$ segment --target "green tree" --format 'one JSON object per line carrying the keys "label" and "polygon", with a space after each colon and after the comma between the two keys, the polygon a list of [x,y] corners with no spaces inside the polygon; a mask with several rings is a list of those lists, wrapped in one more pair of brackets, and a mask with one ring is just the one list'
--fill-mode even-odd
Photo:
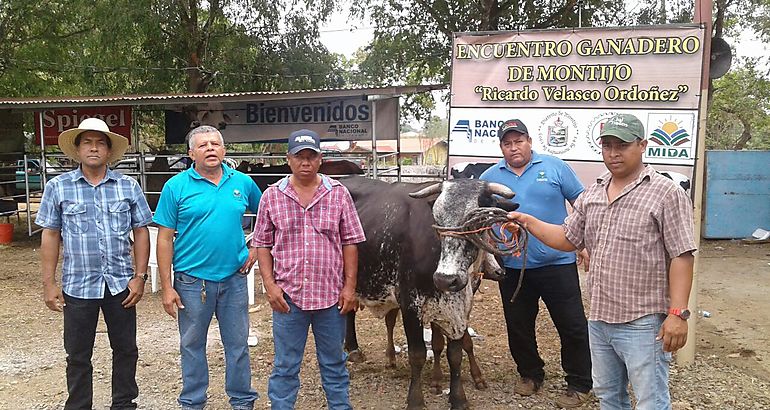
{"label": "green tree", "polygon": [[[513,29],[540,29],[558,27],[578,27],[577,0],[558,2],[539,0],[495,0],[457,1],[443,0],[432,2],[421,0],[364,0],[355,3],[351,9],[352,16],[360,18],[367,18],[377,23],[372,42],[355,58],[361,72],[352,79],[356,84],[365,85],[448,83],[451,64],[451,47],[453,32],[489,31]],[[587,0],[583,3],[582,26],[594,25],[594,21],[604,24],[617,24],[623,20],[623,1]],[[434,105],[432,98],[428,93],[406,97],[402,104],[403,111],[418,119],[428,118]]]}
{"label": "green tree", "polygon": [[81,0],[53,1],[4,0],[0,6],[0,91],[5,95],[23,96],[42,95],[88,95],[142,93],[167,93],[219,91],[253,91],[342,86],[345,80],[342,65],[318,42],[318,25],[326,19],[335,6],[331,0],[315,0],[299,3],[283,0],[189,0],[115,0],[108,2],[93,2]]}
{"label": "green tree", "polygon": [[770,88],[770,80],[758,70],[755,59],[750,59],[739,67],[733,69],[723,77],[714,81],[714,89],[710,108],[708,114],[706,149],[723,149],[730,150],[753,149],[770,149]]}
{"label": "green tree", "polygon": [[423,129],[423,133],[425,137],[432,140],[437,139],[448,140],[448,119],[439,117],[433,116],[426,122]]}

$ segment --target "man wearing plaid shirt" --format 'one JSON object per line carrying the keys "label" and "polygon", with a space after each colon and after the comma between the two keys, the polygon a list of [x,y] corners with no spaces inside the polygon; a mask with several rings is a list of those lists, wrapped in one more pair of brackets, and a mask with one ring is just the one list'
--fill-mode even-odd
{"label": "man wearing plaid shirt", "polygon": [[637,409],[670,409],[671,405],[668,383],[671,354],[687,342],[688,297],[691,289],[695,246],[693,235],[692,204],[685,191],[641,161],[647,144],[642,123],[634,115],[620,114],[608,119],[600,135],[604,162],[609,171],[603,175],[576,200],[573,212],[561,226],[545,223],[529,215],[516,212],[509,214],[509,218],[519,221],[534,235],[548,245],[565,251],[586,247],[590,256],[589,283],[591,298],[589,332],[594,390],[602,409],[632,409],[627,386],[630,381],[634,391]]}
{"label": "man wearing plaid shirt", "polygon": [[359,306],[355,295],[358,253],[356,244],[365,241],[363,230],[350,194],[339,182],[318,173],[322,159],[318,134],[309,130],[298,130],[289,136],[288,163],[293,173],[265,190],[258,212],[252,244],[256,247],[260,270],[269,302],[273,310],[274,368],[268,383],[268,394],[273,409],[294,409],[300,384],[299,373],[307,338],[308,328],[312,325],[323,388],[330,409],[350,409],[349,392],[349,376],[345,364],[346,356],[342,348],[345,330],[345,315]]}
{"label": "man wearing plaid shirt", "polygon": [[[128,139],[110,131],[106,123],[98,118],[87,118],[76,128],[65,131],[59,136],[58,144],[63,153],[81,164],[78,168],[56,177],[46,184],[36,221],[43,229],[41,240],[41,265],[43,276],[44,300],[49,309],[64,313],[64,345],[67,356],[66,373],[68,392],[65,409],[93,409],[92,356],[99,311],[103,314],[113,355],[112,372],[112,409],[134,409],[137,405],[132,401],[139,395],[135,377],[138,352],[136,341],[136,305],[143,296],[149,257],[149,233],[146,226],[151,222],[151,212],[141,189],[135,179],[110,170],[107,165],[120,159],[128,148]],[[55,273],[58,261],[60,244],[64,244],[61,287],[56,284]],[[129,232],[133,232],[136,272],[132,263]]]}

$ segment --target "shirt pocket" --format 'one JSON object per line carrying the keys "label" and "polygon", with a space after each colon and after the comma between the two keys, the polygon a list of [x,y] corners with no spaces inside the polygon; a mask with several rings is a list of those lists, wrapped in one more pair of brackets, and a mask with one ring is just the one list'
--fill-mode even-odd
{"label": "shirt pocket", "polygon": [[340,229],[340,216],[343,209],[337,205],[330,205],[321,205],[316,208],[312,216],[314,227],[318,232],[327,236],[338,236]]}
{"label": "shirt pocket", "polygon": [[118,233],[127,232],[130,226],[130,207],[126,200],[122,200],[109,204],[109,220],[110,226],[113,231]]}
{"label": "shirt pocket", "polygon": [[87,209],[85,204],[81,203],[72,203],[65,206],[63,210],[63,221],[65,230],[74,233],[83,233],[88,231],[89,226],[86,214]]}

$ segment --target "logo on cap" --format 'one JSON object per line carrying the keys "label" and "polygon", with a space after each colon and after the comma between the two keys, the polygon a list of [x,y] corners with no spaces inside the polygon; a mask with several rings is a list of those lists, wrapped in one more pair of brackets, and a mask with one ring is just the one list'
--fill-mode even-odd
{"label": "logo on cap", "polygon": [[315,140],[312,136],[306,135],[299,135],[301,136],[296,136],[294,140],[297,143],[306,143],[315,144]]}
{"label": "logo on cap", "polygon": [[626,123],[621,116],[616,116],[607,121],[608,125],[609,124],[615,125],[620,127],[627,128],[630,126]]}

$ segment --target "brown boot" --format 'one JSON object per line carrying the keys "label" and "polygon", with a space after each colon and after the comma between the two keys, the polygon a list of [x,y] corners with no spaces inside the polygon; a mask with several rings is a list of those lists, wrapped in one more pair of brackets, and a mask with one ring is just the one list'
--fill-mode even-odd
{"label": "brown boot", "polygon": [[579,392],[573,389],[568,387],[566,391],[559,395],[556,400],[557,405],[562,408],[576,408],[582,406],[589,401],[591,396],[590,392],[584,393]]}
{"label": "brown boot", "polygon": [[518,394],[522,396],[530,396],[536,393],[540,388],[543,382],[536,382],[535,380],[525,377],[524,377],[519,380],[514,388],[514,393]]}

